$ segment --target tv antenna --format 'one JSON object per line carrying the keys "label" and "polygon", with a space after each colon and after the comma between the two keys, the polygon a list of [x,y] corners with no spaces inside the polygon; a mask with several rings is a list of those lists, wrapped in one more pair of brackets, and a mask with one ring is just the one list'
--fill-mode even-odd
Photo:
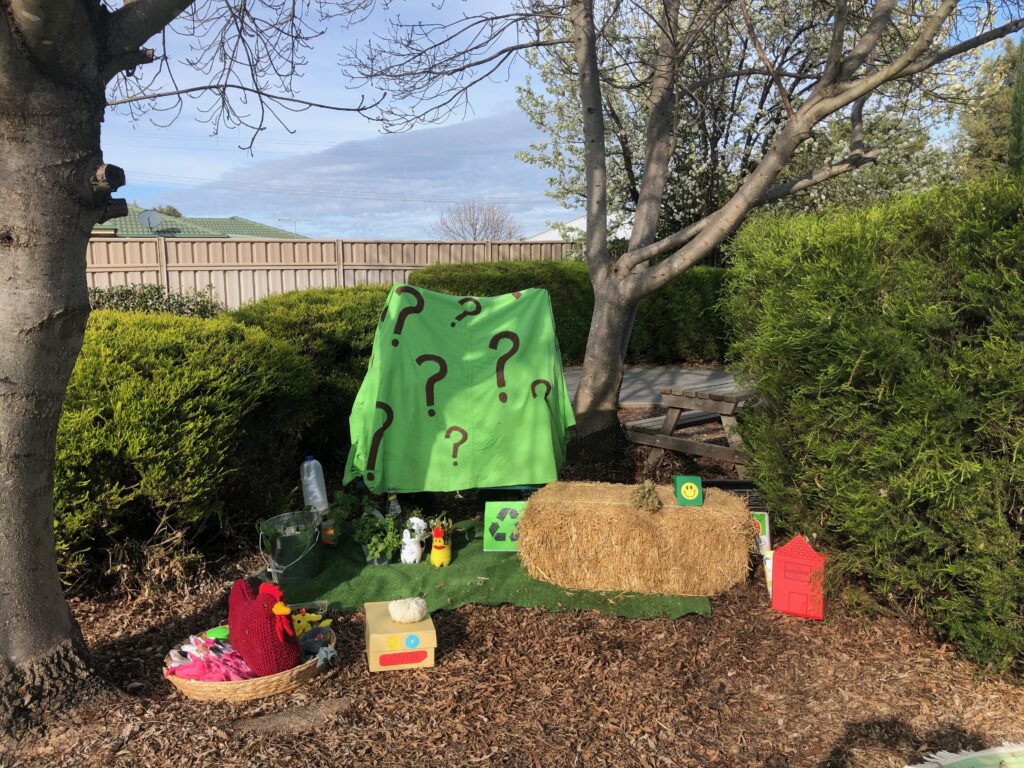
{"label": "tv antenna", "polygon": [[154,210],[144,210],[138,214],[138,219],[141,225],[149,229],[151,232],[160,224],[162,217],[160,213]]}
{"label": "tv antenna", "polygon": [[297,234],[297,223],[305,223],[311,220],[295,218],[279,217],[276,220],[281,222],[290,223],[292,224],[293,234]]}

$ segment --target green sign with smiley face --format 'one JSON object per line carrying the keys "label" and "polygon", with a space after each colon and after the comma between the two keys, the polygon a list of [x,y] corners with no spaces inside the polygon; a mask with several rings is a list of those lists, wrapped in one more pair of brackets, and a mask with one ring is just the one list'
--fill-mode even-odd
{"label": "green sign with smiley face", "polygon": [[673,477],[674,492],[677,502],[680,506],[701,506],[703,503],[703,494],[702,481],[699,476],[693,476],[684,475]]}

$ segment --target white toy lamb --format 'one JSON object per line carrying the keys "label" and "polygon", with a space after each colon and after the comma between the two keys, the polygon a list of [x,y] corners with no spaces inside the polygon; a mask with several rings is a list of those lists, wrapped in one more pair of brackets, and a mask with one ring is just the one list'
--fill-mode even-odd
{"label": "white toy lamb", "polygon": [[400,558],[402,563],[413,564],[420,562],[425,548],[425,544],[429,536],[427,523],[418,517],[410,517],[407,523],[407,527],[403,530],[402,543]]}

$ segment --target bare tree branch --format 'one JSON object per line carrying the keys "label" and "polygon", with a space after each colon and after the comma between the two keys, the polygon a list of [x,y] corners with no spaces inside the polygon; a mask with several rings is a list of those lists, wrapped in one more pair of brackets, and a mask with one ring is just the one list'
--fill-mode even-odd
{"label": "bare tree branch", "polygon": [[794,111],[791,102],[781,79],[768,58],[757,36],[747,7],[746,0],[740,0],[740,6],[749,39],[759,57],[772,78],[787,114],[792,118]]}
{"label": "bare tree branch", "polygon": [[1024,29],[1024,19],[1018,19],[957,44],[943,48],[928,56],[921,58],[901,71],[898,77],[909,77],[920,73],[954,57]]}
{"label": "bare tree branch", "polygon": [[363,112],[376,107],[382,102],[385,96],[381,96],[374,102],[366,104],[365,97],[361,97],[358,105],[348,107],[316,102],[264,92],[245,86],[233,84],[213,85],[197,86],[158,93],[146,93],[120,99],[111,100],[107,102],[107,106],[112,107],[143,101],[172,97],[177,98],[184,95],[212,91],[219,92],[229,90],[235,90],[254,95],[271,101],[297,105],[302,111],[307,108],[314,108],[332,111],[353,112]]}
{"label": "bare tree branch", "polygon": [[493,203],[471,202],[452,206],[445,211],[428,231],[433,236],[443,240],[468,241],[501,241],[518,239],[521,234],[521,226],[506,205]]}
{"label": "bare tree branch", "polygon": [[606,277],[606,272],[611,261],[608,250],[607,205],[608,199],[605,136],[600,78],[597,55],[597,44],[593,14],[593,0],[571,0],[570,10],[581,105],[583,114],[584,160],[587,191],[586,210],[585,254],[591,279],[595,285]]}
{"label": "bare tree branch", "polygon": [[772,187],[761,198],[757,205],[764,205],[802,191],[877,161],[883,151],[876,149],[869,152],[863,152],[855,153],[840,161],[821,168],[815,171]]}
{"label": "bare tree branch", "polygon": [[107,49],[112,57],[116,58],[135,50],[152,37],[160,33],[176,18],[192,4],[195,0],[129,0],[125,5],[111,14],[108,24]]}
{"label": "bare tree branch", "polygon": [[835,81],[839,73],[839,66],[842,58],[845,35],[847,30],[848,14],[848,0],[837,0],[835,12],[835,19],[832,32],[832,38],[821,81],[827,84]]}
{"label": "bare tree branch", "polygon": [[[939,34],[944,24],[956,10],[958,0],[942,0],[935,13],[925,21],[917,38],[905,48],[903,52],[892,61],[859,79],[838,84],[839,94],[831,99],[821,101],[827,114],[841,108],[876,89],[882,85],[903,75],[908,67],[927,51]],[[844,76],[849,70],[847,64],[854,60],[849,56],[843,66]],[[875,49],[873,44],[865,53],[865,57]],[[857,60],[857,69],[864,63],[864,58]],[[895,0],[880,0],[880,5]]]}
{"label": "bare tree branch", "polygon": [[873,53],[881,38],[884,31],[890,26],[893,13],[897,5],[897,0],[878,0],[875,5],[868,28],[840,65],[838,74],[836,79],[849,80]]}
{"label": "bare tree branch", "polygon": [[678,59],[676,53],[680,7],[680,0],[663,0],[664,19],[659,28],[658,48],[654,58],[651,90],[648,100],[648,114],[645,147],[644,171],[639,193],[629,244],[630,249],[646,244],[654,238],[674,147],[675,128],[674,123],[677,70]]}
{"label": "bare tree branch", "polygon": [[627,177],[628,188],[627,190],[631,200],[635,205],[639,200],[639,192],[638,183],[635,171],[635,160],[624,123],[610,101],[606,100],[605,105],[610,117],[615,124],[616,130],[616,136],[623,158],[623,164]]}
{"label": "bare tree branch", "polygon": [[[199,121],[210,123],[215,134],[222,128],[248,130],[250,139],[244,148],[251,149],[257,136],[272,121],[289,131],[286,112],[301,111],[312,107],[341,111],[365,111],[382,105],[383,97],[353,106],[334,105],[298,97],[294,86],[312,41],[324,33],[322,23],[341,14],[356,16],[372,8],[376,0],[195,0],[191,3],[180,0],[177,5],[186,7],[176,20],[176,31],[191,42],[181,63],[207,81],[190,87],[179,86],[167,50],[165,32],[160,55],[132,48],[110,59],[105,72],[109,77],[126,68],[108,88],[107,106],[125,109],[134,116],[151,111],[166,115],[165,124],[174,121],[184,107],[184,96],[198,99]],[[111,16],[119,21],[110,30],[120,41],[137,42],[144,22],[151,25],[171,12],[173,4],[165,0],[136,0]],[[134,67],[151,57],[158,64],[136,76]]]}

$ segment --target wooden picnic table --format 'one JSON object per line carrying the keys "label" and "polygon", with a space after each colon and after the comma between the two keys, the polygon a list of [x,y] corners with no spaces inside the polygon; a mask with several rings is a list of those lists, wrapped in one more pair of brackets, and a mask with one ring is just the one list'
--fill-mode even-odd
{"label": "wooden picnic table", "polygon": [[[652,447],[646,463],[648,469],[653,468],[667,450],[735,463],[741,478],[747,457],[741,450],[742,442],[736,428],[736,413],[749,397],[749,393],[737,390],[734,381],[725,381],[696,390],[673,388],[660,388],[662,404],[666,407],[665,415],[626,424],[627,438],[632,442]],[[725,446],[677,437],[672,434],[679,428],[721,420],[729,445]]]}

